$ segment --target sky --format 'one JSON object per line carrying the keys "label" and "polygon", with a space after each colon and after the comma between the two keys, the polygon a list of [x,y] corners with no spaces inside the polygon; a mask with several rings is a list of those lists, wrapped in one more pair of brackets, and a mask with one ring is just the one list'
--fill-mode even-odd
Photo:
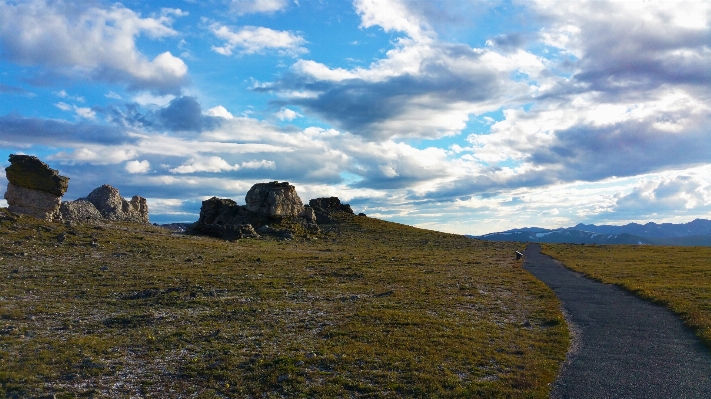
{"label": "sky", "polygon": [[334,196],[369,216],[445,232],[475,235],[521,227],[567,227],[578,223],[683,222],[711,216],[711,1],[464,0],[422,1],[384,0],[288,0],[122,1],[0,0],[0,193],[7,185],[4,171],[10,154],[33,154],[71,179],[64,200],[80,199],[102,184],[116,186],[124,197],[146,196],[152,223],[197,221],[202,200],[212,197],[232,198],[241,204],[253,183],[279,180],[295,185],[301,199]]}

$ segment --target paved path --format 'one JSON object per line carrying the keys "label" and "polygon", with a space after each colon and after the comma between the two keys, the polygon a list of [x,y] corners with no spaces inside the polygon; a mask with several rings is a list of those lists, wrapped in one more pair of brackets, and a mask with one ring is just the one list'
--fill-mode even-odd
{"label": "paved path", "polygon": [[551,393],[551,398],[711,398],[711,353],[678,318],[665,308],[642,300],[612,285],[598,283],[569,270],[553,259],[540,253],[540,244],[530,244],[525,252],[524,268],[550,287],[562,302],[566,319],[574,337],[570,352]]}

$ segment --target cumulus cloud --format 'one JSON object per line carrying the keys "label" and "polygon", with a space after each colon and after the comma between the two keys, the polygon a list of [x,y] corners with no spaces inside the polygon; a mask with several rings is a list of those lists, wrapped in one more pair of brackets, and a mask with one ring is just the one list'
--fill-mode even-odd
{"label": "cumulus cloud", "polygon": [[140,174],[147,173],[150,169],[150,163],[146,160],[140,161],[135,160],[126,162],[125,169],[128,173],[135,174]]}
{"label": "cumulus cloud", "polygon": [[[395,39],[392,48],[380,59],[365,68],[331,68],[324,64],[311,60],[300,60],[293,64],[289,73],[276,81],[253,88],[254,90],[277,93],[282,99],[274,103],[285,105],[292,104],[301,107],[304,111],[324,119],[338,128],[374,141],[389,139],[418,138],[432,139],[459,134],[467,125],[470,116],[494,111],[505,105],[522,104],[533,99],[544,85],[550,86],[559,79],[550,73],[543,58],[520,49],[507,48],[503,53],[494,48],[474,48],[464,44],[451,44],[439,40],[422,15],[410,11],[417,3],[365,0],[355,2],[363,27],[379,26],[388,31],[403,32],[406,36]],[[513,80],[511,74],[521,77]]]}
{"label": "cumulus cloud", "polygon": [[669,214],[677,213],[682,214],[690,210],[701,211],[711,211],[711,182],[708,178],[700,176],[680,175],[676,176],[667,176],[659,178],[642,180],[631,192],[618,197],[611,212],[618,215],[626,217],[632,216],[636,217],[653,216],[660,213]]}
{"label": "cumulus cloud", "polygon": [[285,9],[289,4],[289,0],[232,0],[230,4],[230,10],[240,15],[256,13],[271,13]]}
{"label": "cumulus cloud", "polygon": [[220,117],[221,117],[225,119],[233,119],[234,117],[226,108],[220,105],[209,109],[204,113],[209,116]]}
{"label": "cumulus cloud", "polygon": [[711,81],[711,72],[707,66],[711,61],[708,38],[711,31],[711,4],[707,2],[687,1],[657,1],[585,1],[572,3],[563,1],[538,1],[532,3],[533,8],[554,23],[542,32],[544,43],[575,55],[578,59],[574,79],[590,90],[600,91],[618,96],[656,88],[669,84],[698,85],[708,86]]}
{"label": "cumulus cloud", "polygon": [[220,54],[228,56],[236,52],[242,54],[247,54],[264,53],[268,51],[275,51],[281,55],[287,55],[294,56],[309,52],[306,48],[302,47],[306,42],[304,38],[288,31],[278,31],[263,27],[247,26],[235,32],[226,26],[215,24],[210,25],[210,29],[216,37],[226,42],[221,46],[212,46],[212,50]]}
{"label": "cumulus cloud", "polygon": [[404,32],[410,37],[416,40],[421,40],[434,33],[430,32],[429,24],[419,16],[409,10],[405,2],[398,0],[355,0],[354,4],[356,11],[361,17],[361,27],[367,28],[375,26],[379,26],[387,32],[394,31]]}
{"label": "cumulus cloud", "polygon": [[280,111],[275,114],[278,119],[284,121],[284,120],[289,121],[291,121],[299,117],[303,116],[297,112],[287,108],[281,108]]}
{"label": "cumulus cloud", "polygon": [[150,59],[137,50],[135,41],[138,36],[145,35],[153,39],[173,36],[178,33],[170,27],[171,17],[166,15],[156,18],[143,18],[137,13],[118,4],[106,8],[62,1],[33,0],[19,3],[0,2],[0,45],[3,49],[1,56],[11,61],[25,65],[40,65],[46,73],[57,73],[94,80],[126,83],[130,89],[163,92],[177,92],[187,77],[187,67],[183,61],[166,51]]}

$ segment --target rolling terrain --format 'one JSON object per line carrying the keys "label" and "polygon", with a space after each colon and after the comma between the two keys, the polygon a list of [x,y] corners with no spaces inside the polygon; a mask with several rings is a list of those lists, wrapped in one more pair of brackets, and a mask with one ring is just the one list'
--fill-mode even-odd
{"label": "rolling terrain", "polygon": [[162,397],[166,396],[221,397],[546,397],[568,350],[569,336],[556,297],[545,285],[523,270],[513,256],[520,244],[487,242],[356,216],[344,216],[337,223],[322,225],[322,233],[283,240],[267,237],[234,241],[172,233],[156,226],[125,223],[83,224],[45,222],[0,211],[0,397]]}

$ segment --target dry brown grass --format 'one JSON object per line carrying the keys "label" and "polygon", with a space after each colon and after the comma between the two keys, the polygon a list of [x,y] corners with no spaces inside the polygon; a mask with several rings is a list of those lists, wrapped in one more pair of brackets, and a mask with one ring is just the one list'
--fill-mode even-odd
{"label": "dry brown grass", "polygon": [[317,237],[283,241],[264,239],[232,242],[202,237],[172,235],[161,229],[139,225],[73,226],[50,224],[25,217],[0,221],[0,393],[9,397],[137,397],[545,397],[567,350],[568,335],[555,295],[512,260],[516,244],[483,242],[362,217],[349,218]]}

